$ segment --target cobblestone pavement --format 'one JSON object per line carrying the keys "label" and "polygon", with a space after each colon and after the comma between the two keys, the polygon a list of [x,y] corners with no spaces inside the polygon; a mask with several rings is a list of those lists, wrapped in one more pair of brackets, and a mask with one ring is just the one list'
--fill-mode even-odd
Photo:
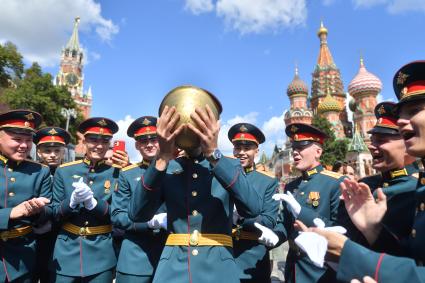
{"label": "cobblestone pavement", "polygon": [[280,246],[279,248],[283,249],[283,260],[279,261],[276,261],[276,259],[273,263],[273,267],[271,275],[272,280],[272,283],[278,283],[285,282],[284,277],[284,273],[285,261],[288,250],[288,245],[286,241],[285,243]]}

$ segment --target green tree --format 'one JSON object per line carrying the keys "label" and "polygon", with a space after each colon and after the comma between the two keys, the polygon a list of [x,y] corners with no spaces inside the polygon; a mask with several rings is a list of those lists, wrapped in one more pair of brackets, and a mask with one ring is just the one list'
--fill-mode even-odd
{"label": "green tree", "polygon": [[348,139],[336,139],[334,132],[332,130],[332,126],[329,121],[325,118],[316,114],[313,118],[312,125],[320,129],[327,134],[329,138],[325,140],[323,148],[323,153],[321,157],[321,164],[326,165],[332,166],[337,160],[344,161],[347,153],[349,143]]}
{"label": "green tree", "polygon": [[[62,116],[61,111],[62,108],[72,108],[77,109],[77,106],[70,93],[65,87],[58,87],[53,85],[52,81],[53,79],[51,75],[47,73],[43,74],[41,68],[37,63],[33,63],[31,67],[25,70],[24,77],[20,80],[16,80],[16,88],[7,88],[1,98],[1,101],[7,104],[11,109],[17,109],[24,108],[33,110],[39,112],[43,117],[43,126],[57,126],[65,128],[66,122],[66,118]],[[82,114],[78,111],[78,115],[77,119],[72,120],[69,126],[70,133],[75,137],[76,131],[76,126],[82,119]]]}
{"label": "green tree", "polygon": [[0,89],[9,87],[11,81],[21,78],[24,71],[24,66],[22,58],[22,55],[18,52],[17,48],[14,44],[10,42],[5,43],[0,45]]}

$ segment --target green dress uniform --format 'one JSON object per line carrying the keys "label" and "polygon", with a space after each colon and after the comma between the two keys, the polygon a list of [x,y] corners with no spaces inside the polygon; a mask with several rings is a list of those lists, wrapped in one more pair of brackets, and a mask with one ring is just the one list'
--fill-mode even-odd
{"label": "green dress uniform", "polygon": [[[149,164],[148,162],[141,162],[122,169],[119,180],[119,189],[113,195],[111,209],[112,213],[111,217],[113,225],[125,231],[124,238],[122,243],[117,265],[117,283],[123,276],[123,282],[151,282],[167,237],[167,232],[163,230],[154,230],[148,227],[147,222],[135,222],[131,220],[128,215],[128,209],[131,196],[134,192],[140,179]],[[156,214],[166,211],[161,207]]]}
{"label": "green dress uniform", "polygon": [[167,169],[159,172],[155,167],[155,161],[150,165],[142,176],[140,181],[131,198],[129,213],[130,219],[137,222],[150,220],[160,206],[164,201],[167,208],[169,235],[155,274],[154,282],[188,282],[192,283],[225,282],[239,282],[238,270],[233,257],[231,232],[232,228],[232,216],[234,203],[240,216],[253,218],[260,214],[262,205],[262,198],[249,182],[238,160],[225,157],[220,157],[214,168],[202,155],[197,158],[180,157],[169,162]]}
{"label": "green dress uniform", "polygon": [[[51,230],[41,234],[36,234],[36,269],[33,275],[33,282],[45,283],[50,282],[48,265],[52,258],[55,242],[57,237],[58,229],[56,223],[51,223]],[[37,131],[34,137],[34,142],[37,146],[64,147],[69,143],[71,136],[66,130],[58,127],[46,127]],[[57,167],[49,166],[50,171],[50,175],[52,179]]]}
{"label": "green dress uniform", "polygon": [[[50,206],[46,206],[42,212],[38,215],[11,220],[10,215],[12,208],[25,201],[38,197],[44,197],[51,200],[51,179],[48,167],[33,161],[27,160],[16,162],[3,155],[0,155],[0,165],[2,173],[0,176],[0,184],[2,184],[2,189],[0,195],[0,254],[2,262],[2,266],[0,269],[0,282],[30,282],[31,273],[34,272],[36,261],[36,255],[35,250],[36,246],[35,237],[32,231],[32,227],[41,225],[48,221],[51,216],[52,211]],[[16,110],[0,114],[0,130],[15,132],[15,130],[22,132],[28,131],[31,135],[34,130],[41,122],[41,115],[35,112],[26,110]]]}
{"label": "green dress uniform", "polygon": [[[128,215],[128,210],[131,197],[136,189],[138,182],[150,163],[147,160],[124,168],[120,173],[118,190],[114,192],[112,199],[111,212],[111,218],[113,226],[125,231],[116,269],[117,273],[116,280],[117,283],[123,282],[127,283],[136,282],[140,283],[147,282],[151,282],[168,234],[164,229],[151,229],[146,222],[135,222],[130,219]],[[139,141],[154,138],[156,137],[156,117],[144,116],[135,120],[129,127],[127,131],[128,136],[132,137]],[[166,212],[163,205],[155,214]]]}
{"label": "green dress uniform", "polygon": [[[118,188],[119,168],[107,165],[103,159],[94,164],[86,156],[85,159],[63,164],[57,169],[54,177],[53,192],[53,205],[55,218],[61,225],[55,245],[51,269],[55,274],[56,282],[78,282],[82,279],[86,282],[90,281],[105,282],[112,280],[112,270],[116,264],[116,257],[112,242],[112,227],[110,219],[110,204],[113,191]],[[109,137],[118,130],[118,126],[111,120],[104,118],[90,118],[82,123],[79,127],[79,131],[86,134]],[[97,205],[91,210],[86,209],[83,204],[77,204],[75,208],[70,207],[71,196],[74,189],[73,182],[78,182],[81,177],[91,189],[94,197],[97,201]]]}
{"label": "green dress uniform", "polygon": [[245,218],[238,222],[237,226],[233,233],[233,247],[236,264],[240,270],[241,276],[240,278],[242,282],[270,282],[271,266],[270,267],[269,248],[258,242],[258,238],[262,235],[254,225],[255,222],[271,229],[275,228],[278,209],[278,203],[271,198],[276,192],[278,186],[277,179],[256,170],[252,170],[247,173],[247,179],[258,192],[259,195],[262,195],[263,203],[260,215],[254,218]]}
{"label": "green dress uniform", "polygon": [[[261,211],[260,215],[254,218],[241,218],[233,230],[233,248],[235,261],[240,273],[241,282],[253,282],[257,283],[264,282],[270,282],[271,270],[269,254],[269,248],[257,241],[261,235],[261,231],[253,225],[256,222],[273,230],[276,224],[278,208],[279,204],[271,198],[277,192],[278,186],[277,179],[263,171],[258,171],[254,166],[248,168],[244,168],[248,180],[252,186],[263,199]],[[248,123],[239,123],[232,126],[228,132],[228,137],[234,146],[254,145],[257,147],[265,141],[265,135],[255,126]]]}
{"label": "green dress uniform", "polygon": [[[305,172],[301,176],[285,185],[285,190],[291,192],[296,200],[301,206],[301,210],[297,218],[309,227],[314,226],[313,220],[316,218],[322,219],[326,226],[334,226],[338,219],[340,199],[340,193],[339,186],[345,176],[331,171],[325,170],[321,164]],[[300,250],[293,241],[298,235],[293,226],[295,219],[291,212],[286,207],[283,212],[284,225],[286,230],[290,248],[287,257],[285,269],[285,282],[333,282],[335,273],[329,269],[316,267],[310,260],[307,255]],[[293,146],[305,146],[313,141],[322,144],[327,135],[310,125],[298,123],[287,125],[285,132],[291,139]]]}

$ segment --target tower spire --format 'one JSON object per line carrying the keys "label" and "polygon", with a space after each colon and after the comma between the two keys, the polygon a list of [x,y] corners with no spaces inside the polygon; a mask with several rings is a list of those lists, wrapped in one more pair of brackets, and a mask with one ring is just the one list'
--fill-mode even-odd
{"label": "tower spire", "polygon": [[73,31],[72,35],[66,46],[66,49],[78,51],[80,51],[79,42],[78,32],[78,28],[80,20],[80,17],[76,17],[75,19]]}

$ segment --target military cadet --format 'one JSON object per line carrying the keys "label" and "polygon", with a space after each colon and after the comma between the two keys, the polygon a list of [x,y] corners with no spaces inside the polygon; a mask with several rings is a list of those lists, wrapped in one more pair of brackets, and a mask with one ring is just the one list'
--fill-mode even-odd
{"label": "military cadet", "polygon": [[56,242],[54,250],[52,269],[54,282],[112,282],[113,270],[116,263],[116,258],[112,244],[112,226],[110,220],[110,210],[109,206],[112,192],[118,188],[119,167],[115,167],[105,164],[104,156],[109,147],[112,136],[118,131],[118,125],[110,119],[97,117],[87,119],[80,124],[78,129],[84,136],[84,143],[86,150],[86,154],[83,160],[63,164],[56,170],[53,187],[53,203],[55,220],[60,221],[61,227]]}
{"label": "military cadet", "polygon": [[[228,132],[228,137],[234,146],[233,151],[234,157],[239,159],[242,167],[247,174],[247,178],[262,197],[263,203],[261,212],[259,216],[255,218],[239,218],[237,211],[234,211],[234,217],[233,242],[233,248],[236,265],[240,270],[241,282],[270,282],[270,277],[271,269],[268,249],[265,243],[264,237],[273,237],[273,229],[276,224],[278,205],[271,197],[277,192],[278,186],[277,179],[261,171],[257,171],[254,160],[259,151],[258,146],[265,141],[264,134],[254,125],[247,123],[239,123],[232,126]],[[254,225],[262,225],[262,229],[269,228],[265,234]],[[275,241],[271,246],[277,243],[278,238],[275,234]]]}
{"label": "military cadet", "polygon": [[[115,227],[125,230],[124,239],[121,248],[116,270],[117,270],[116,281],[118,283],[123,282],[127,283],[137,282],[141,283],[146,282],[152,282],[154,271],[156,267],[167,237],[166,228],[166,212],[161,208],[153,221],[143,222],[135,222],[129,219],[128,214],[128,209],[131,196],[136,188],[142,174],[146,170],[150,163],[156,156],[159,149],[156,133],[156,126],[157,118],[149,116],[144,116],[135,120],[129,127],[126,134],[136,140],[135,146],[142,156],[144,161],[129,166],[122,169],[119,180],[119,189],[113,195],[111,209],[111,219]],[[154,225],[155,220],[164,227]]]}
{"label": "military cadet", "polygon": [[[395,103],[391,102],[382,102],[375,106],[375,115],[377,119],[377,124],[367,133],[371,134],[371,143],[368,147],[373,158],[372,167],[380,173],[376,175],[363,178],[359,181],[368,185],[376,197],[376,188],[382,188],[387,198],[387,203],[388,209],[381,223],[396,240],[409,236],[412,227],[415,210],[415,193],[419,170],[414,157],[406,153],[406,148],[403,139],[398,130],[396,113],[394,111]],[[382,239],[374,244],[374,249],[381,250],[396,255],[402,255],[402,251],[394,249],[398,246],[392,243]]]}
{"label": "military cadet", "polygon": [[345,177],[337,173],[325,170],[320,163],[320,157],[323,150],[322,146],[327,136],[320,130],[310,125],[299,123],[293,123],[286,127],[285,132],[290,139],[292,144],[294,164],[295,168],[302,172],[302,176],[287,184],[285,188],[287,194],[276,194],[273,198],[277,200],[283,200],[286,205],[283,218],[285,227],[288,234],[290,249],[287,258],[285,270],[285,276],[286,282],[332,282],[334,275],[329,269],[316,267],[305,254],[300,251],[293,241],[299,233],[293,229],[293,224],[296,219],[300,220],[308,226],[314,226],[313,219],[320,218],[325,222],[326,226],[333,226],[338,217],[339,195],[339,185]]}
{"label": "military cadet", "polygon": [[[338,279],[347,282],[354,278],[360,279],[368,275],[378,282],[425,282],[425,269],[422,265],[425,257],[425,191],[424,187],[425,181],[424,173],[420,172],[416,193],[416,213],[414,217],[413,228],[408,238],[400,240],[409,255],[414,259],[390,256],[384,253],[376,253],[357,244],[340,234],[313,228],[308,229],[324,236],[328,241],[328,252],[339,258]],[[399,117],[397,123],[400,132],[405,142],[407,153],[412,156],[419,157],[424,161],[425,153],[425,61],[416,61],[403,66],[396,74],[393,80],[394,91],[399,99],[396,108]],[[370,237],[376,237],[380,240],[382,233],[388,231],[380,226],[387,209],[386,198],[381,189],[377,189],[377,200],[373,198],[368,188],[347,182],[342,188],[345,204],[352,220],[359,227],[363,226],[366,233]]]}
{"label": "military cadet", "polygon": [[[50,170],[51,177],[53,177],[57,167],[62,163],[64,157],[66,145],[70,142],[70,134],[62,128],[56,127],[46,127],[37,131],[34,137],[34,142],[37,146],[37,155],[41,163],[47,165]],[[54,245],[57,235],[57,230],[53,223],[50,221],[41,229],[35,229],[35,233],[37,238],[36,254],[37,252],[36,270],[33,278],[33,282],[41,282],[39,283],[49,282],[49,274],[48,265],[53,253]]]}
{"label": "military cadet", "polygon": [[32,147],[34,130],[41,124],[42,118],[40,114],[29,110],[13,110],[0,115],[0,163],[3,173],[0,178],[2,186],[2,192],[0,196],[0,252],[2,263],[0,270],[0,282],[31,282],[31,274],[34,270],[36,258],[35,247],[35,238],[33,232],[33,227],[42,227],[51,216],[51,209],[48,205],[51,198],[51,180],[48,167],[27,159]]}
{"label": "military cadet", "polygon": [[[197,126],[190,124],[182,124],[173,130],[181,114],[176,112],[175,106],[169,107],[165,105],[157,124],[157,132],[160,151],[157,158],[144,173],[131,199],[129,217],[135,221],[145,221],[151,219],[164,200],[168,215],[168,229],[170,233],[160,259],[153,282],[192,282],[196,283],[221,282],[239,282],[238,271],[232,253],[232,215],[234,204],[242,217],[255,217],[261,212],[262,199],[249,182],[238,160],[224,157],[217,147],[219,124],[210,107],[196,107],[194,112],[189,115]],[[200,145],[185,149],[187,155],[173,160],[176,150],[174,138],[186,128],[194,132],[200,141]],[[216,100],[208,91],[194,89],[201,92]],[[221,113],[220,105],[217,112]]]}

